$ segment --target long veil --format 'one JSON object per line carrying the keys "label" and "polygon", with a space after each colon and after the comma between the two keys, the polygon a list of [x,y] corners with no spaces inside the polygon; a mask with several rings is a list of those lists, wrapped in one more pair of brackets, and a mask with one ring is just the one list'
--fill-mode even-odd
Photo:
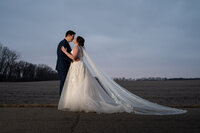
{"label": "long veil", "polygon": [[130,92],[126,89],[117,84],[117,83],[106,74],[98,68],[97,67],[88,54],[85,50],[86,49],[82,48],[85,59],[87,61],[87,65],[89,65],[89,67],[93,72],[97,78],[98,80],[98,81],[106,93],[118,104],[123,105],[123,108],[124,106],[126,112],[133,112],[137,114],[150,115],[165,115],[180,114],[188,112],[185,110],[169,107],[162,105],[156,104],[158,103],[153,103],[138,96]]}

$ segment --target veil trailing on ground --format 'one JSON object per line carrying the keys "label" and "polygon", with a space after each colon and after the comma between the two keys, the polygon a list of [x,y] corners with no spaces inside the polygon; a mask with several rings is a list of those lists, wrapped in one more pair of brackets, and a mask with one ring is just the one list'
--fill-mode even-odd
{"label": "veil trailing on ground", "polygon": [[106,93],[118,104],[123,105],[123,106],[125,109],[125,111],[130,113],[133,112],[137,114],[150,115],[165,115],[180,114],[188,112],[185,110],[169,107],[162,105],[156,104],[158,103],[153,103],[138,96],[130,92],[126,89],[117,84],[117,83],[106,74],[98,68],[97,67],[88,54],[85,50],[84,48],[83,50],[83,54],[87,63],[97,78],[98,81]]}

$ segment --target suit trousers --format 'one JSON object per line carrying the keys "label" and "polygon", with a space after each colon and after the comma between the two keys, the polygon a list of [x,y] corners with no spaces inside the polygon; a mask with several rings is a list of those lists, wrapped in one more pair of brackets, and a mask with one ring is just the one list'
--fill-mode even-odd
{"label": "suit trousers", "polygon": [[58,74],[60,81],[59,94],[60,97],[63,89],[64,84],[67,74],[68,71],[64,71],[58,70]]}

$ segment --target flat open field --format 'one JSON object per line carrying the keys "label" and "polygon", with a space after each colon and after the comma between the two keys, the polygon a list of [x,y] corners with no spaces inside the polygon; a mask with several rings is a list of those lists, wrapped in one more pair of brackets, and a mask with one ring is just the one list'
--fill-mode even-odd
{"label": "flat open field", "polygon": [[[200,105],[200,80],[184,80],[180,81],[124,81],[118,82],[119,84],[128,90],[137,95],[150,101],[160,103],[158,104],[183,106]],[[59,99],[59,81],[45,81],[41,82],[0,82],[0,104],[57,104]]]}
{"label": "flat open field", "polygon": [[[59,81],[31,82],[23,82],[19,83],[9,82],[0,82],[0,133],[200,133],[200,127],[200,80],[186,80],[184,81],[145,81],[119,82],[119,84],[135,94],[141,97],[160,104],[171,106],[176,106],[180,108],[184,108],[188,110],[186,114],[158,116],[154,115],[138,115],[126,113],[102,114],[78,112],[58,111],[56,107],[59,99],[58,93]],[[22,104],[21,108],[17,107]],[[45,106],[50,105],[52,106]]]}

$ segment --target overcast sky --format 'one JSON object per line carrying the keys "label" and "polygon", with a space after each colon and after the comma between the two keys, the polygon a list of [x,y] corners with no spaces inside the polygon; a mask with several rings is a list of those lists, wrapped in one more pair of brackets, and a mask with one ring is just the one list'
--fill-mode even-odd
{"label": "overcast sky", "polygon": [[[83,36],[85,39],[86,50],[98,67],[112,77],[125,77],[129,78],[154,77],[196,77],[200,77],[200,0],[119,0],[69,0],[0,0],[0,41],[4,46],[8,46],[10,49],[18,51],[21,55],[21,59],[36,64],[46,64],[55,69],[56,61],[57,57],[56,50],[58,44],[64,37],[66,31],[70,29],[75,31],[79,35]],[[72,48],[74,43],[70,43]]]}

